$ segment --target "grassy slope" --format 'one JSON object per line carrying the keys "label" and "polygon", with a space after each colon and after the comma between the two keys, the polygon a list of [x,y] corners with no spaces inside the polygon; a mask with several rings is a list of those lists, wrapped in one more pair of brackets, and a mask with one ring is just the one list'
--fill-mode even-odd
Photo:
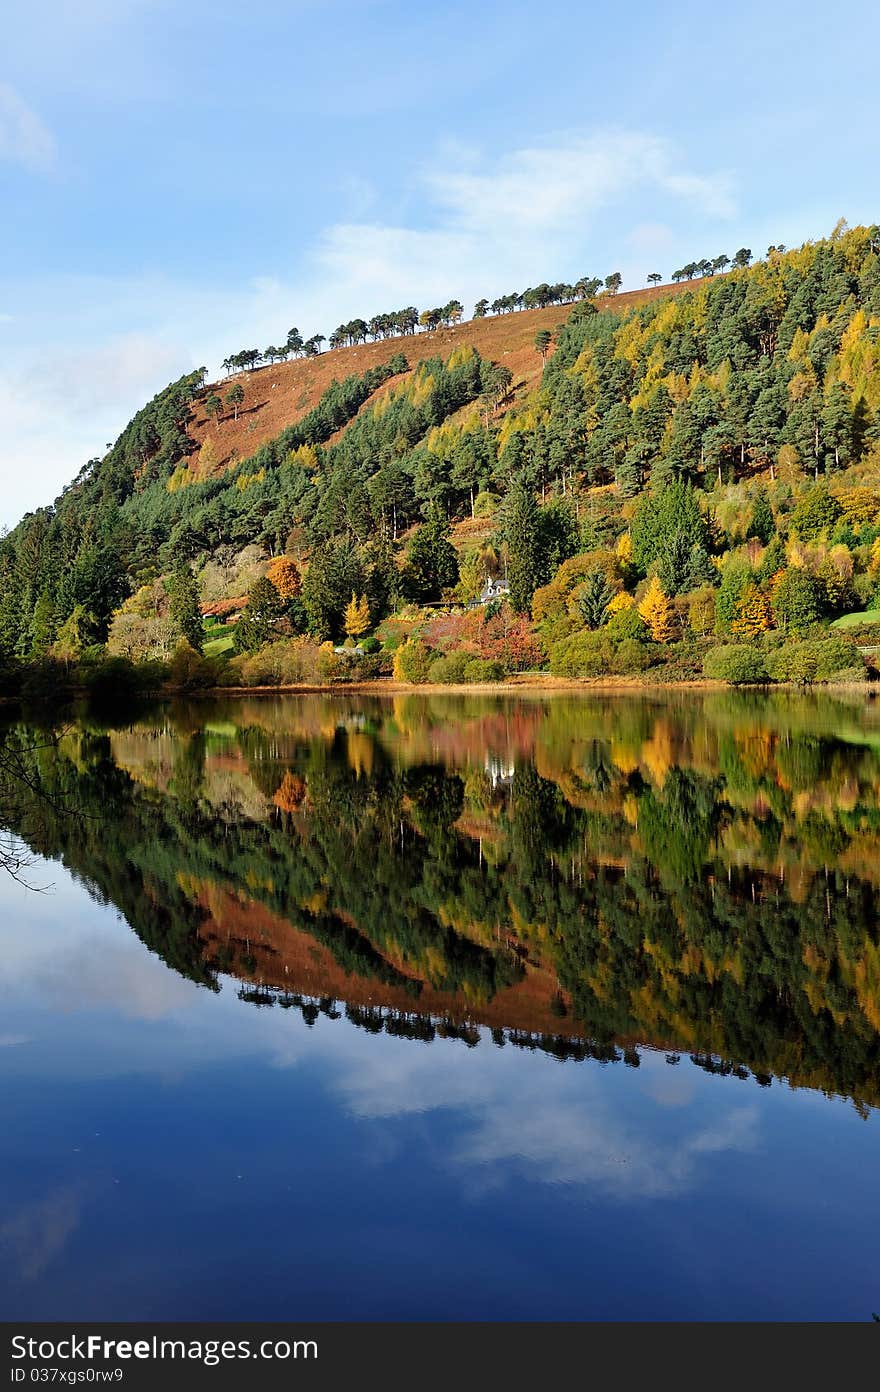
{"label": "grassy slope", "polygon": [[[466,321],[455,327],[329,351],[312,360],[293,360],[220,379],[213,387],[222,400],[233,381],[241,384],[246,397],[235,421],[230,408],[217,424],[208,421],[199,402],[189,432],[198,445],[209,439],[215,458],[212,470],[217,471],[253,454],[259,446],[312,409],[331,382],[387,361],[396,352],[403,352],[412,367],[425,358],[436,356],[446,358],[458,344],[472,344],[483,356],[511,368],[517,393],[533,388],[540,379],[542,364],[533,342],[539,329],[553,329],[568,318],[572,306],[551,306],[547,308]],[[690,288],[689,283],[633,291],[599,300],[600,306],[622,312],[644,301]],[[199,454],[194,453],[189,461],[194,468]]]}
{"label": "grassy slope", "polygon": [[870,625],[880,624],[880,610],[867,610],[843,615],[832,622],[831,627],[838,630]]}

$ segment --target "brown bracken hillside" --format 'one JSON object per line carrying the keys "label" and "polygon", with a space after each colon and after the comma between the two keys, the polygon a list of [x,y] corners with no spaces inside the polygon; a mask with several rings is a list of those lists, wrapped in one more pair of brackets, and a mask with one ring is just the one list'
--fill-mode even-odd
{"label": "brown bracken hillside", "polygon": [[[453,327],[327,351],[312,359],[297,359],[223,377],[211,387],[222,400],[233,381],[241,384],[246,395],[235,420],[232,409],[224,405],[224,414],[216,423],[207,419],[202,401],[197,403],[189,432],[198,447],[190,457],[190,466],[204,474],[221,470],[250,456],[263,444],[311,410],[331,383],[385,362],[396,352],[404,353],[412,369],[423,359],[439,356],[446,358],[458,344],[471,344],[484,357],[509,368],[514,378],[514,400],[539,382],[542,364],[533,340],[540,329],[554,329],[568,318],[572,305],[558,305],[465,321]],[[646,301],[688,289],[690,282],[680,286],[666,285],[599,298],[599,309],[613,308],[618,314]],[[208,441],[207,458],[199,450]]]}

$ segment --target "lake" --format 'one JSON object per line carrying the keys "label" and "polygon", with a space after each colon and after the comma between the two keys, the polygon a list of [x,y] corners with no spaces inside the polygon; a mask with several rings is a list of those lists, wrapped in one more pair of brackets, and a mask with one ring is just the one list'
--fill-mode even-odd
{"label": "lake", "polygon": [[661,692],[648,696],[255,697],[173,703],[112,715],[83,711],[56,728],[37,715],[3,727],[0,808],[18,873],[0,872],[2,1136],[0,1140],[0,1310],[4,1319],[869,1319],[880,1304],[877,1174],[880,1163],[880,705],[859,696]]}

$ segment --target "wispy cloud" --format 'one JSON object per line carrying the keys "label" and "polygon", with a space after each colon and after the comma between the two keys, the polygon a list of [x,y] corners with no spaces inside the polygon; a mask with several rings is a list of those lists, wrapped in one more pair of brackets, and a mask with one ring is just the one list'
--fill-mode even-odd
{"label": "wispy cloud", "polygon": [[0,83],[0,160],[19,164],[35,173],[47,172],[53,167],[56,157],[56,145],[53,135],[38,115],[27,105],[14,88],[5,83]]}
{"label": "wispy cloud", "polygon": [[701,212],[720,217],[729,216],[735,211],[731,183],[728,174],[700,175],[684,166],[681,156],[668,140],[649,133],[613,130],[586,135],[574,134],[557,142],[516,151],[481,169],[437,169],[427,174],[424,182],[438,204],[448,210],[456,226],[513,238],[536,231],[556,237],[575,227],[583,235],[591,218],[615,199],[636,188],[668,193],[694,204]]}

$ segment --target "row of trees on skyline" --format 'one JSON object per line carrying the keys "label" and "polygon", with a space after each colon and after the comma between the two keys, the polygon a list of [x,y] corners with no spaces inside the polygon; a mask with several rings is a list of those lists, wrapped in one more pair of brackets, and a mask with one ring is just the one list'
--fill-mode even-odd
{"label": "row of trees on skyline", "polygon": [[[322,344],[327,343],[330,349],[414,334],[420,329],[427,332],[459,323],[465,315],[461,300],[452,299],[444,305],[420,311],[416,306],[376,314],[368,320],[358,317],[339,325],[328,338],[318,333],[305,340],[297,327],[290,328],[283,345],[271,345],[262,351],[256,348],[240,350],[224,359],[221,365],[226,373],[245,371],[295,357],[314,357],[322,351]],[[604,289],[605,294],[616,294],[622,286],[622,274],[614,271],[603,280],[584,276],[573,284],[543,282],[522,292],[510,292],[491,301],[483,297],[474,304],[473,319],[484,317],[593,299]]]}
{"label": "row of trees on skyline", "polygon": [[[265,350],[253,348],[231,354],[220,364],[226,373],[240,372],[302,356],[309,358],[317,356],[326,342],[330,349],[414,334],[420,329],[427,332],[459,323],[465,315],[461,300],[452,299],[446,305],[420,311],[416,306],[375,314],[369,320],[359,317],[339,325],[328,338],[318,333],[305,340],[297,327],[291,328],[283,345],[269,345]],[[584,276],[573,282],[541,283],[535,286],[501,295],[492,300],[481,298],[474,304],[472,317],[476,319],[520,311],[591,300],[600,294],[613,295],[619,292],[623,284],[622,274],[616,270],[603,279]],[[725,254],[691,261],[672,273],[671,279],[675,284],[749,266],[753,256],[751,248],[741,247],[732,258]],[[661,284],[664,278],[660,272],[651,272],[646,281],[653,286]],[[785,252],[785,245],[768,246],[767,259]]]}

